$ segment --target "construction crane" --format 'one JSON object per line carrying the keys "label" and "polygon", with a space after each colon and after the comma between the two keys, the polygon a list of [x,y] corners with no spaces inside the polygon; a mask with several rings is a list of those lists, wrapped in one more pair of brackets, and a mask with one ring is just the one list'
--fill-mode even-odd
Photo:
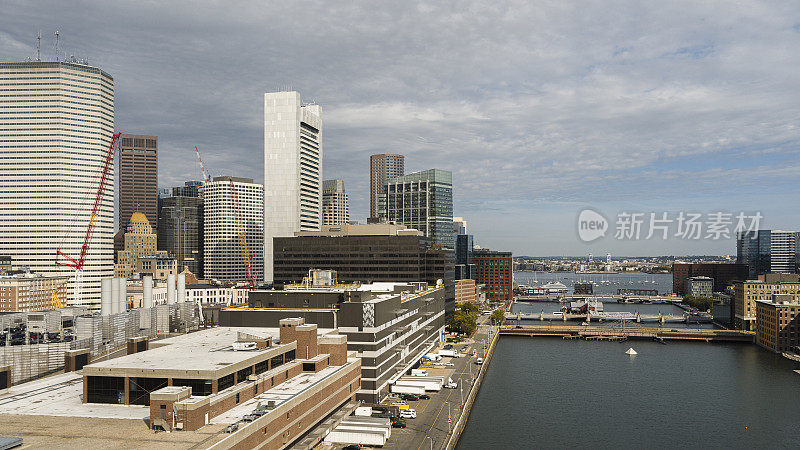
{"label": "construction crane", "polygon": [[199,163],[200,167],[203,177],[203,182],[204,184],[208,182],[209,181],[209,177],[207,172],[202,161],[198,148],[195,146],[196,153]]}
{"label": "construction crane", "polygon": [[[75,270],[74,284],[75,294],[74,300],[76,304],[80,304],[80,299],[82,279],[82,271],[88,249],[102,199],[104,195],[109,172],[114,159],[115,145],[120,137],[121,133],[117,133],[112,136],[111,142],[106,153],[104,165],[87,228],[85,234],[80,254],[77,259],[70,256],[65,253],[60,249],[57,250],[55,265],[59,267],[69,267]],[[56,308],[61,308],[61,303],[58,298],[57,293],[62,284],[53,291],[53,303]],[[58,259],[63,257],[64,261]]]}
{"label": "construction crane", "polygon": [[256,286],[252,270],[252,257],[249,253],[247,246],[245,229],[241,218],[241,214],[239,208],[238,198],[233,179],[230,179],[230,188],[235,217],[239,236],[239,242],[245,267],[245,274],[248,290],[254,290]]}

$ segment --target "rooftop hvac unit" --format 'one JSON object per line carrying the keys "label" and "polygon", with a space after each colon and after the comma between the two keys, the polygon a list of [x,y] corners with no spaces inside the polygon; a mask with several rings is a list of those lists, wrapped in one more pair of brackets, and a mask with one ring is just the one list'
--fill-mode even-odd
{"label": "rooftop hvac unit", "polygon": [[257,346],[255,342],[234,342],[232,345],[234,350],[237,351],[245,351],[256,350]]}

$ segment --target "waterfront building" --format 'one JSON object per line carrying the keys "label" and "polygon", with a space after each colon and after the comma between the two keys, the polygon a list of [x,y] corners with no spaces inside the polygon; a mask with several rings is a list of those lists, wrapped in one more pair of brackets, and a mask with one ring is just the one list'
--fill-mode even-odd
{"label": "waterfront building", "polygon": [[381,203],[385,201],[385,184],[388,179],[399,177],[404,175],[404,156],[396,154],[378,154],[370,156],[370,222],[377,222],[381,208]]}
{"label": "waterfront building", "polygon": [[296,231],[317,231],[322,224],[322,163],[323,155],[321,106],[313,104],[302,104],[299,92],[274,92],[265,94],[264,159],[264,195],[263,214],[264,234],[262,239],[263,251],[263,274],[266,283],[273,283],[273,237],[291,237]]}
{"label": "waterfront building", "polygon": [[67,289],[66,284],[68,277],[45,276],[27,271],[21,271],[16,273],[7,273],[0,276],[0,312],[30,312],[51,310],[55,308],[53,294],[55,293],[61,302],[67,299]]}
{"label": "waterfront building", "polygon": [[405,373],[442,338],[445,326],[444,291],[442,286],[430,286],[425,283],[405,283],[337,284],[334,278],[332,282],[315,286],[311,281],[281,290],[256,290],[250,292],[249,308],[233,308],[220,310],[220,324],[224,326],[273,326],[284,317],[303,317],[306,321],[315,320],[321,327],[334,328],[341,334],[347,336],[348,350],[357,352],[362,361],[361,385],[355,400],[377,404],[389,391],[389,380]]}
{"label": "waterfront building", "polygon": [[235,282],[246,281],[246,268],[244,252],[244,245],[250,257],[251,270],[256,282],[263,280],[263,262],[264,214],[263,185],[252,182],[254,179],[225,176],[220,176],[205,184],[202,191],[203,205],[203,274],[205,278]]}
{"label": "waterfront building", "polygon": [[343,180],[324,180],[322,189],[323,195],[322,220],[322,225],[337,225],[348,224],[350,220],[349,217],[348,195],[345,191]]}
{"label": "waterfront building", "polygon": [[686,286],[685,290],[687,295],[694,297],[708,298],[712,298],[714,281],[711,277],[698,276],[691,277],[686,280]]}
{"label": "waterfront building", "polygon": [[460,279],[455,282],[455,300],[456,304],[468,302],[475,303],[476,299],[476,284],[474,280],[470,279]]}
{"label": "waterfront building", "polygon": [[680,296],[687,295],[686,287],[686,283],[689,278],[697,276],[710,277],[713,281],[712,292],[722,292],[735,281],[743,281],[749,279],[749,269],[747,264],[729,263],[673,263],[672,268],[673,282],[672,284],[674,293]]}
{"label": "waterfront building", "polygon": [[151,226],[146,216],[140,212],[134,212],[130,219],[124,234],[124,250],[120,251],[115,265],[114,276],[118,278],[128,278],[136,271],[138,259],[145,258],[168,259],[167,251],[157,251],[157,235],[153,231]]}
{"label": "waterfront building", "polygon": [[198,192],[195,186],[175,187],[172,192],[174,195],[161,199],[160,217],[158,224],[158,248],[165,251],[177,260],[178,267],[181,271],[186,267],[194,274],[201,278],[203,277],[203,199],[197,196]]}
{"label": "waterfront building", "polygon": [[441,279],[445,287],[446,309],[448,314],[454,310],[454,262],[453,251],[436,246],[419,231],[401,225],[383,224],[324,226],[321,231],[296,232],[294,237],[274,238],[275,283],[300,283],[312,269],[331,269],[337,272],[339,280],[343,282],[425,282],[434,286]]}
{"label": "waterfront building", "polygon": [[737,263],[749,265],[750,279],[768,273],[796,273],[800,256],[800,247],[798,243],[800,239],[800,233],[795,231],[769,230],[759,230],[755,232],[740,232],[737,238]]}
{"label": "waterfront building", "polygon": [[[53,265],[58,249],[77,260],[81,251],[108,150],[114,130],[114,82],[112,76],[97,67],[71,62],[48,61],[0,62],[0,84],[4,93],[0,99],[0,118],[0,254],[12,256],[16,264],[28,267],[34,272],[46,277],[75,275],[74,269]],[[72,280],[68,285],[69,304],[80,303],[98,310],[100,299],[100,279],[113,276],[115,255],[113,251],[115,175],[111,165],[83,267],[80,299],[75,300]]]}
{"label": "waterfront building", "polygon": [[475,274],[474,278],[476,283],[485,285],[486,299],[489,302],[504,302],[511,301],[513,297],[513,277],[512,256],[511,252],[494,251],[487,249],[473,250],[473,260],[475,264]]}
{"label": "waterfront building", "polygon": [[800,300],[800,282],[795,275],[792,281],[779,281],[771,277],[766,277],[764,281],[760,280],[750,280],[734,283],[734,310],[733,323],[735,328],[740,330],[755,331],[756,327],[757,316],[756,301],[771,301],[774,295],[789,294],[793,296],[795,301]]}
{"label": "waterfront building", "polygon": [[798,352],[800,344],[800,302],[797,295],[785,294],[775,294],[771,300],[756,300],[756,343],[762,347],[777,353],[789,351]]}
{"label": "waterfront building", "polygon": [[452,172],[436,169],[431,169],[389,179],[385,183],[385,204],[378,205],[382,208],[379,213],[382,221],[389,223],[401,224],[420,231],[434,243],[449,249],[454,249],[453,220],[453,205]]}
{"label": "waterfront building", "polygon": [[119,159],[119,227],[124,229],[134,212],[140,212],[150,219],[154,227],[157,227],[158,214],[157,209],[157,174],[158,136],[123,134],[120,136]]}

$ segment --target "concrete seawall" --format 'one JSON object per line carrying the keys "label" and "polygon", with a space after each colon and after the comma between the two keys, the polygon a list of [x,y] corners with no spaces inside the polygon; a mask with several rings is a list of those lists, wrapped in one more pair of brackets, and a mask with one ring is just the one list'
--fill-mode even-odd
{"label": "concrete seawall", "polygon": [[448,450],[454,449],[465,426],[475,400],[493,355],[496,344],[500,336],[499,329],[495,328],[492,340],[489,345],[481,368],[475,382],[471,388],[460,415],[456,420],[454,426],[453,431],[448,440],[444,448]]}

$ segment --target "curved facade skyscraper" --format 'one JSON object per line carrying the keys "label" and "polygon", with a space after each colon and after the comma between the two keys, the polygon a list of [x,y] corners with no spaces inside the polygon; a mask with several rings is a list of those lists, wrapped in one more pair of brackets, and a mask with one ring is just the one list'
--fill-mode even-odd
{"label": "curved facade skyscraper", "polygon": [[[82,64],[54,61],[0,62],[0,162],[0,255],[11,256],[13,265],[30,267],[32,271],[46,275],[74,276],[73,268],[55,266],[57,249],[77,259],[81,250],[114,128],[114,84],[112,76],[98,68]],[[84,265],[80,303],[99,309],[101,278],[113,276],[114,176],[112,164]],[[75,304],[74,290],[69,288],[69,304]]]}

